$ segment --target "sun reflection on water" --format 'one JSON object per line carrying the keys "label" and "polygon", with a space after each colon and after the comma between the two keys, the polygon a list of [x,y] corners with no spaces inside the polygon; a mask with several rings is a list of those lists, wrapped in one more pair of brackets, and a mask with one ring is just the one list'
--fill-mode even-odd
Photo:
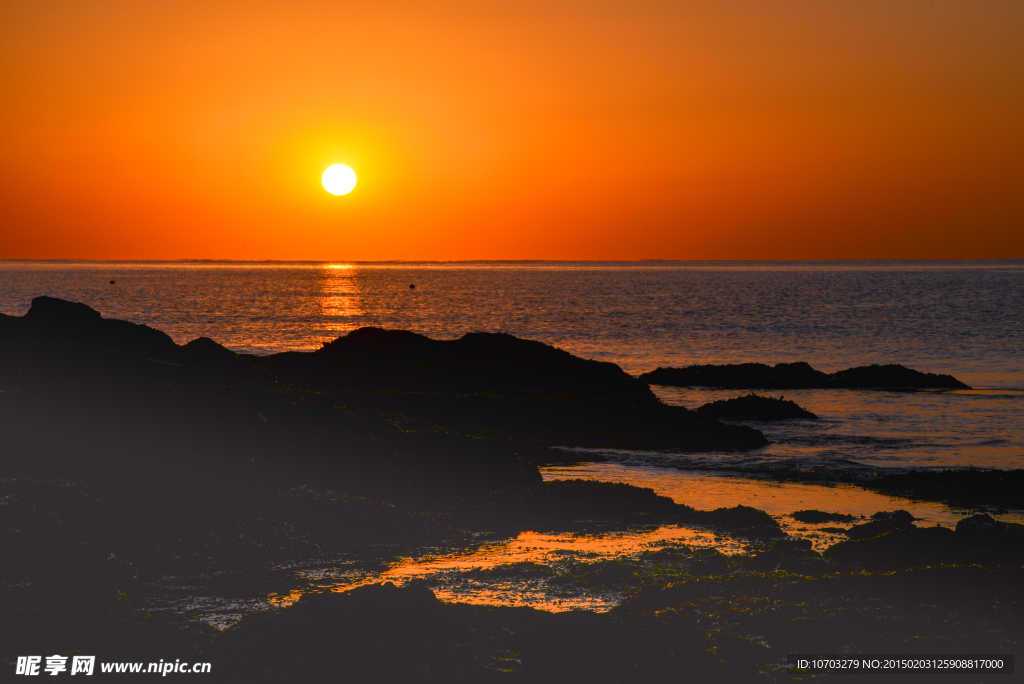
{"label": "sun reflection on water", "polygon": [[[354,266],[350,264],[326,264],[322,270],[322,275],[317,284],[318,290],[316,300],[323,317],[341,319],[359,316],[364,314],[361,298],[361,293]],[[328,321],[326,327],[335,328],[347,328],[346,322],[341,321]]]}

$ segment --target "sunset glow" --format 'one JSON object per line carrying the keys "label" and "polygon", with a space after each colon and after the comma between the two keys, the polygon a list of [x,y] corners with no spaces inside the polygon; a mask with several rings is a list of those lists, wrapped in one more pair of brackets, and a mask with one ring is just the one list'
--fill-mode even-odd
{"label": "sunset glow", "polygon": [[[178,259],[185,258],[353,260],[420,259],[816,259],[1024,257],[1024,206],[1019,187],[1024,131],[1024,4],[1017,2],[762,2],[686,3],[561,2],[489,3],[388,1],[353,8],[319,0],[251,5],[224,0],[44,4],[14,0],[0,6],[3,162],[0,168],[0,258]],[[339,159],[360,172],[360,189],[339,204],[314,179]],[[81,170],[74,184],[52,184],[52,170],[72,158]]]}

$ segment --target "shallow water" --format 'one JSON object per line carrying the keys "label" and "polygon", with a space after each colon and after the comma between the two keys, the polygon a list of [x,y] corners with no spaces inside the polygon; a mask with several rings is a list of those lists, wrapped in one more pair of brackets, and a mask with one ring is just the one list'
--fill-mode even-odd
{"label": "shallow water", "polygon": [[[1018,469],[1024,461],[1024,391],[1007,389],[909,392],[888,392],[868,390],[790,390],[759,393],[789,399],[819,416],[817,420],[741,421],[763,432],[772,444],[746,453],[705,453],[695,454],[595,449],[579,450],[582,459],[595,454],[624,464],[655,465],[683,469],[725,469],[740,473],[789,474],[795,471],[803,477],[818,476],[825,479],[839,471],[855,476],[869,476],[882,471],[958,467]],[[708,402],[740,396],[744,391],[655,386],[651,387],[664,402],[694,409]]]}
{"label": "shallow water", "polygon": [[[703,529],[673,525],[599,534],[554,534],[526,531],[511,539],[484,542],[470,551],[444,552],[440,550],[396,561],[380,571],[370,571],[340,562],[293,568],[305,584],[286,594],[274,594],[249,606],[249,610],[290,606],[308,591],[344,591],[367,584],[389,581],[398,585],[423,580],[443,601],[506,606],[529,606],[554,612],[578,609],[609,611],[628,594],[623,588],[565,587],[551,581],[554,575],[574,569],[579,573],[580,565],[615,559],[636,561],[641,553],[684,545],[690,549],[713,549],[728,555],[749,553],[750,547],[745,541]],[[623,482],[652,489],[657,493],[702,510],[747,505],[769,512],[792,538],[809,539],[817,552],[847,538],[841,531],[864,521],[878,511],[906,510],[916,518],[915,525],[951,527],[973,511],[952,508],[936,502],[920,501],[868,491],[854,486],[785,482],[713,473],[611,463],[594,463],[542,468],[545,479],[588,479],[610,482]],[[801,523],[790,514],[809,509],[853,515],[857,519],[850,523]],[[242,613],[223,613],[218,599],[209,599],[205,620],[223,627],[239,619]],[[532,574],[515,571],[515,564],[533,563],[551,569],[549,574]],[[994,512],[994,518],[1024,524],[1024,511]]]}
{"label": "shallow water", "polygon": [[[953,527],[962,517],[973,514],[972,510],[949,507],[939,502],[915,500],[866,490],[853,485],[788,482],[699,471],[678,470],[654,466],[643,466],[615,463],[589,463],[577,465],[541,468],[545,480],[584,479],[608,482],[625,482],[636,486],[650,488],[660,495],[672,498],[675,502],[703,510],[744,505],[763,510],[777,519],[786,531],[796,537],[810,538],[809,533],[816,531],[815,526],[797,522],[790,517],[794,511],[815,510],[866,517],[878,511],[906,510],[918,519],[915,524],[922,526],[940,525]],[[1024,511],[988,511],[995,518],[1009,522],[1024,523]],[[842,524],[829,523],[824,526],[850,527]]]}
{"label": "shallow water", "polygon": [[[552,534],[526,531],[511,539],[488,542],[469,552],[427,554],[416,558],[406,558],[379,572],[367,572],[330,566],[300,570],[299,575],[314,581],[314,586],[322,590],[343,591],[366,584],[387,581],[400,585],[416,580],[429,580],[431,588],[440,600],[479,604],[533,607],[556,612],[575,609],[607,610],[618,604],[626,594],[621,591],[595,592],[557,588],[548,582],[549,578],[520,577],[511,571],[506,577],[501,567],[530,562],[564,571],[574,565],[618,558],[629,558],[641,552],[682,545],[692,549],[715,549],[726,554],[742,553],[745,547],[742,542],[707,530],[675,526],[662,526],[657,528],[598,534]],[[286,607],[300,598],[307,589],[298,589],[290,593],[270,596],[270,604]]]}
{"label": "shallow water", "polygon": [[[379,571],[371,571],[340,560],[291,568],[304,583],[291,592],[248,601],[234,601],[215,597],[195,598],[173,604],[175,610],[202,614],[204,620],[220,628],[234,624],[245,611],[288,607],[308,591],[344,591],[363,585],[388,581],[398,585],[423,580],[442,601],[509,606],[527,606],[556,612],[579,609],[607,611],[619,604],[629,592],[623,588],[568,587],[552,582],[553,577],[568,571],[580,572],[582,565],[615,559],[637,561],[641,553],[684,545],[691,550],[714,549],[728,555],[747,553],[751,548],[741,540],[701,528],[670,526],[597,534],[552,534],[526,531],[511,539],[486,542],[471,550],[445,553],[441,550],[400,560]],[[846,538],[842,531],[880,511],[907,510],[917,519],[915,525],[952,527],[971,511],[950,508],[939,503],[919,501],[867,491],[853,486],[785,482],[664,468],[605,463],[543,468],[546,480],[579,478],[634,484],[703,510],[747,504],[770,513],[791,537],[811,540],[814,550],[821,551]],[[811,509],[850,514],[859,518],[851,523],[801,523],[791,517],[792,512]],[[517,571],[515,564],[529,563],[551,569],[546,575]],[[999,520],[1024,523],[1024,511],[995,513]]]}

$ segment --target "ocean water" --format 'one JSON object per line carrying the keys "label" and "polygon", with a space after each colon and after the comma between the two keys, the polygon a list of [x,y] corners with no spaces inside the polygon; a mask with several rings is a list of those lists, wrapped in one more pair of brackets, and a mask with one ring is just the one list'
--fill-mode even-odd
{"label": "ocean water", "polygon": [[[821,416],[821,420],[755,424],[773,443],[748,454],[681,454],[666,452],[599,452],[620,466],[729,471],[740,474],[803,472],[829,479],[830,474],[960,466],[1024,468],[1024,261],[991,262],[643,263],[552,262],[407,263],[0,262],[0,313],[23,315],[34,297],[44,294],[85,302],[106,316],[144,323],[169,333],[179,344],[206,335],[237,351],[259,354],[318,348],[321,343],[363,326],[407,329],[445,340],[472,331],[501,331],[548,343],[584,357],[614,362],[633,375],[662,366],[715,363],[806,361],[825,372],[867,363],[901,363],[919,370],[952,374],[976,388],[969,391],[907,393],[809,390],[781,392]],[[691,408],[742,392],[654,387],[662,400]]]}

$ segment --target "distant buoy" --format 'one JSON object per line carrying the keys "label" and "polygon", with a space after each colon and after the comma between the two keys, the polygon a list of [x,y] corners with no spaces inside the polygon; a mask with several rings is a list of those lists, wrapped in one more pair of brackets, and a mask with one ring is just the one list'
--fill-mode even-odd
{"label": "distant buoy", "polygon": [[415,285],[414,284],[410,284],[409,287],[411,289],[415,289]]}
{"label": "distant buoy", "polygon": [[116,281],[113,280],[109,281],[111,285],[115,284],[115,282]]}

